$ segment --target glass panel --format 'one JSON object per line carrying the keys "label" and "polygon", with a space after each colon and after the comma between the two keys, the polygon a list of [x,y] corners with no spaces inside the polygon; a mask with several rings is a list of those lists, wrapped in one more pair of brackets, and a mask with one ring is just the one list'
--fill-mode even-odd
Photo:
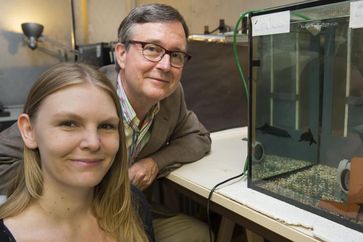
{"label": "glass panel", "polygon": [[251,103],[251,161],[248,186],[309,210],[363,232],[363,222],[360,218],[360,206],[363,202],[363,178],[358,170],[363,168],[363,29],[349,29],[349,1],[343,1],[338,3],[315,6],[306,8],[296,5],[291,12],[290,33],[252,37],[252,58],[254,64],[252,68]]}

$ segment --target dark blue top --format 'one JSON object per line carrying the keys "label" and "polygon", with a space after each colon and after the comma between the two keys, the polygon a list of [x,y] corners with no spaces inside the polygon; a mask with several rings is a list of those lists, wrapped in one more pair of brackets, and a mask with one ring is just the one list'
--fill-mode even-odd
{"label": "dark blue top", "polygon": [[3,222],[3,219],[0,219],[0,241],[3,242],[14,242],[16,241],[11,233],[8,229]]}
{"label": "dark blue top", "polygon": [[[149,240],[149,242],[155,242],[154,233],[152,225],[152,215],[150,210],[150,206],[143,193],[139,189],[132,185],[131,184],[131,189],[134,205],[138,211],[138,213],[142,221],[144,226],[144,230]],[[0,242],[2,242],[1,239]]]}

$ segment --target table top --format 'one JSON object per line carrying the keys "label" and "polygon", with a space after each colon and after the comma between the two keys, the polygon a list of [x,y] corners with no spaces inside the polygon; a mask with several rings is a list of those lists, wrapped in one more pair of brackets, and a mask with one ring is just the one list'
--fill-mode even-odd
{"label": "table top", "polygon": [[[354,230],[320,216],[254,190],[247,187],[247,177],[244,176],[221,186],[216,189],[212,197],[212,201],[283,236],[293,241],[363,241],[363,233]],[[207,198],[211,189],[220,182],[242,173],[247,153],[247,141],[242,139],[247,137],[247,127],[244,127],[216,132],[211,134],[212,142],[212,146],[210,154],[196,162],[185,165],[169,174],[168,179],[206,198]]]}

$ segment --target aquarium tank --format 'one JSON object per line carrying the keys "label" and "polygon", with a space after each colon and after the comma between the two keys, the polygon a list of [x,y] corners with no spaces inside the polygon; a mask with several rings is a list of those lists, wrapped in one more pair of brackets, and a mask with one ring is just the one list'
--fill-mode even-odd
{"label": "aquarium tank", "polygon": [[356,230],[363,232],[363,113],[363,1],[313,1],[266,10],[250,12],[247,17],[250,53],[249,58],[249,152],[248,187],[272,196]]}

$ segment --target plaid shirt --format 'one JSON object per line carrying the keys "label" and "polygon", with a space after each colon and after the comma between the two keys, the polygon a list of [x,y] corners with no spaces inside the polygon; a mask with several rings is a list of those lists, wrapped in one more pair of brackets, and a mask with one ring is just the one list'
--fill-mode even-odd
{"label": "plaid shirt", "polygon": [[155,104],[147,114],[142,124],[140,126],[140,121],[137,116],[129,101],[123,88],[121,80],[118,74],[116,86],[118,96],[121,104],[123,120],[125,127],[126,144],[128,151],[128,158],[130,166],[134,162],[136,158],[144,146],[146,145],[150,138],[151,132],[150,128],[155,116],[158,112],[160,108],[160,103]]}

